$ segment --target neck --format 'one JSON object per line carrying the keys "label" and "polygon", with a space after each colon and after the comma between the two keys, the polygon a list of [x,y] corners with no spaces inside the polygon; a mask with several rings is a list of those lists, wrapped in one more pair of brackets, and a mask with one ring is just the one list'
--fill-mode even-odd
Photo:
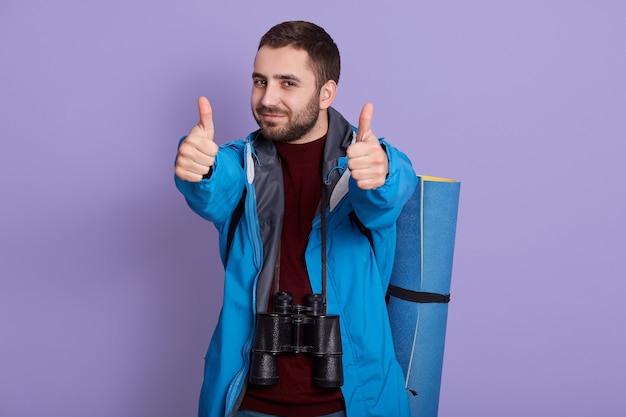
{"label": "neck", "polygon": [[303,144],[311,142],[316,140],[327,134],[328,130],[328,109],[321,109],[319,115],[318,120],[311,130],[304,135],[300,138],[296,140],[290,143],[297,144]]}

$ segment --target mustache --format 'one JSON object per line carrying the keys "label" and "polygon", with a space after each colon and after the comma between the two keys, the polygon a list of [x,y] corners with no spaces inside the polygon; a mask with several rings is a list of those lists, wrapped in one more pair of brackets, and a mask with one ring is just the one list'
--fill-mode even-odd
{"label": "mustache", "polygon": [[260,105],[256,107],[256,112],[259,114],[265,114],[284,115],[288,115],[288,111],[281,109],[277,107],[272,107],[261,105]]}

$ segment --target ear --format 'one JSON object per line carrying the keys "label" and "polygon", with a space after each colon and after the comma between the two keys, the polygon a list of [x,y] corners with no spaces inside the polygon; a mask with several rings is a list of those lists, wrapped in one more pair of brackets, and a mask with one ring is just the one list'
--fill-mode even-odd
{"label": "ear", "polygon": [[336,96],[337,92],[337,85],[335,81],[329,79],[322,87],[320,91],[320,110],[324,110],[331,106]]}

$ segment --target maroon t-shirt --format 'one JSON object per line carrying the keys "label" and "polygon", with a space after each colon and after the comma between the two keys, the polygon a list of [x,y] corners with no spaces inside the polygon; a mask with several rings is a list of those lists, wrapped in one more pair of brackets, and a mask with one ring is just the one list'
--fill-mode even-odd
{"label": "maroon t-shirt", "polygon": [[[285,205],[281,245],[279,290],[293,293],[293,304],[303,304],[303,296],[312,292],[306,267],[304,255],[313,220],[321,197],[322,185],[321,163],[326,136],[318,140],[304,144],[276,143],[283,170],[285,197]],[[313,370],[314,358],[305,354],[284,354],[278,356],[279,382],[273,386],[261,386],[249,384],[241,408],[281,416],[314,417],[333,413],[345,409],[341,389],[318,388],[313,382]]]}

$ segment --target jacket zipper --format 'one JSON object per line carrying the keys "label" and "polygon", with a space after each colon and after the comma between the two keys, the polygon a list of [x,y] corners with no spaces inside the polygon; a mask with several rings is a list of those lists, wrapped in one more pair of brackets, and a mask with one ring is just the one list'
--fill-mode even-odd
{"label": "jacket zipper", "polygon": [[[249,220],[247,215],[243,217],[248,223],[248,230],[254,230],[254,236],[251,236],[253,244],[255,266],[257,270],[253,284],[254,291],[252,295],[252,304],[253,324],[249,333],[249,337],[244,345],[244,351],[249,353],[253,342],[254,330],[256,327],[256,290],[259,274],[261,270],[260,236],[257,222],[251,222]],[[226,408],[230,414],[237,400],[241,394],[241,388],[244,384],[244,379],[247,374],[250,360],[249,354],[244,357],[244,365],[237,374],[230,385],[227,393]],[[254,199],[249,196],[245,202],[247,210],[245,212],[250,213],[254,213]],[[250,227],[252,223],[254,228]],[[249,192],[254,191],[249,189]]]}

